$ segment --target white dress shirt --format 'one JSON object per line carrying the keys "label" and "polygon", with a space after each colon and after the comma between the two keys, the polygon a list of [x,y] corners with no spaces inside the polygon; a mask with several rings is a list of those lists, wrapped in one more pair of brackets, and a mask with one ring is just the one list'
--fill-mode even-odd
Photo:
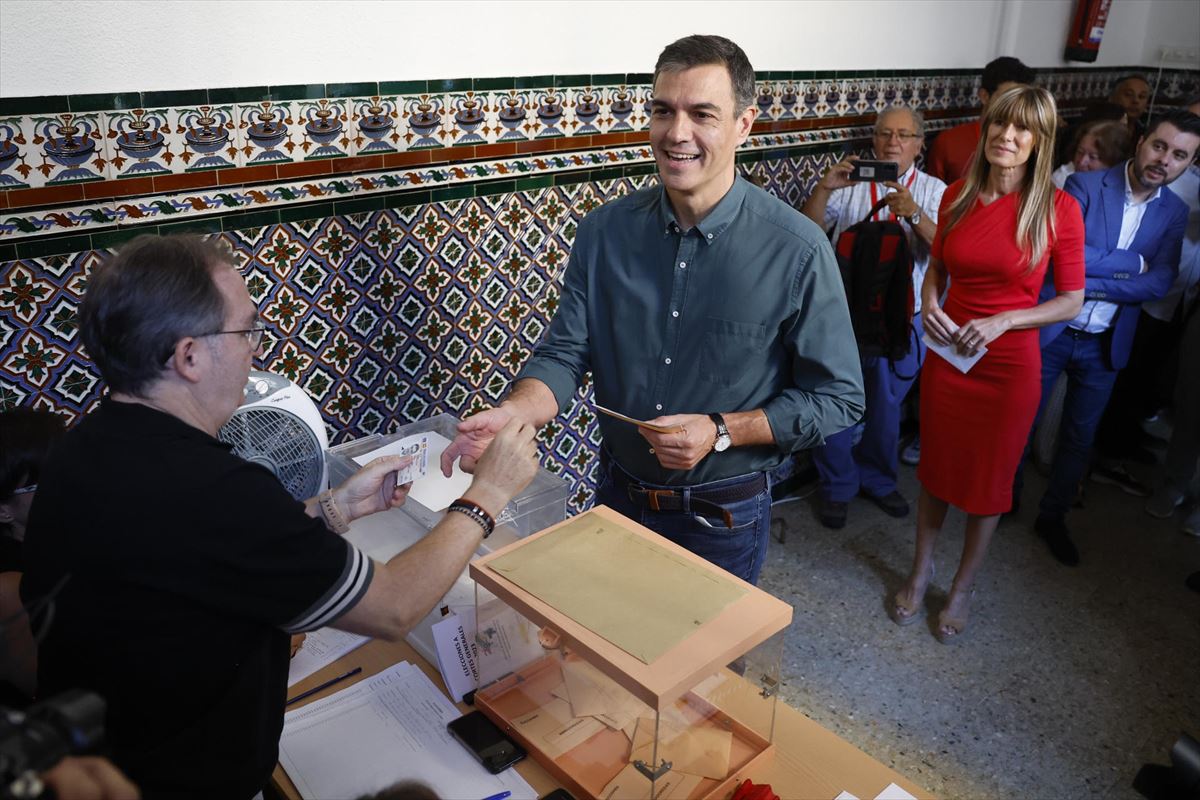
{"label": "white dress shirt", "polygon": [[[1127,250],[1135,238],[1149,203],[1159,197],[1163,188],[1158,188],[1152,195],[1139,202],[1134,199],[1129,180],[1130,161],[1124,170],[1125,182],[1125,198],[1123,206],[1122,222],[1116,249]],[[1085,302],[1079,314],[1069,323],[1069,327],[1092,333],[1101,333],[1110,327],[1118,309],[1118,304],[1105,301],[1092,300]],[[1146,271],[1147,266],[1144,258],[1139,256],[1140,264],[1139,274]]]}

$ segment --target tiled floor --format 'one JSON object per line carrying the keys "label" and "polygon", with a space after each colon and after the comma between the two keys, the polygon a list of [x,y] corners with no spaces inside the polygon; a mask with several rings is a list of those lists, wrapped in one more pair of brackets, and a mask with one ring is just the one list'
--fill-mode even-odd
{"label": "tiled floor", "polygon": [[[966,638],[946,647],[931,634],[961,550],[963,516],[952,511],[937,547],[937,575],[926,599],[933,616],[903,629],[889,621],[884,605],[908,573],[914,538],[913,517],[894,521],[863,499],[852,502],[847,528],[835,532],[819,526],[811,500],[777,506],[774,525],[786,527],[786,542],[772,542],[759,585],[795,606],[785,654],[783,699],[941,798],[1136,798],[1130,782],[1143,762],[1168,763],[1168,750],[1182,730],[1200,736],[1200,596],[1182,585],[1187,574],[1200,568],[1200,539],[1179,534],[1179,518],[1160,522],[1142,512],[1142,500],[1088,481],[1084,507],[1068,517],[1084,562],[1075,569],[1059,566],[1030,528],[1044,480],[1030,468],[1020,518],[1001,523],[979,581]],[[918,494],[914,468],[902,467],[900,491],[913,501]]]}

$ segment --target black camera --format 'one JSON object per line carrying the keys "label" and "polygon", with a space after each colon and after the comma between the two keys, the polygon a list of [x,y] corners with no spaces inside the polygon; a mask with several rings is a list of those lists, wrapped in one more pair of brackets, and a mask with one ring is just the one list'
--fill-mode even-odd
{"label": "black camera", "polygon": [[0,708],[0,799],[33,798],[41,795],[43,787],[37,775],[57,764],[64,756],[88,752],[97,747],[103,739],[106,704],[99,695],[81,690],[71,690],[34,705],[24,712]]}

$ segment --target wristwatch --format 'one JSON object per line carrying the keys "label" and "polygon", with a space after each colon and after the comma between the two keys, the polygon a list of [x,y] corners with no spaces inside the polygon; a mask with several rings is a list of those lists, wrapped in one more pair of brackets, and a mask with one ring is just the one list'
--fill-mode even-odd
{"label": "wristwatch", "polygon": [[717,434],[712,447],[714,452],[722,452],[728,449],[732,445],[732,440],[728,429],[721,415],[717,413],[711,413],[709,416],[716,426]]}
{"label": "wristwatch", "polygon": [[913,214],[908,217],[910,224],[914,226],[919,225],[922,220],[922,215],[919,207]]}

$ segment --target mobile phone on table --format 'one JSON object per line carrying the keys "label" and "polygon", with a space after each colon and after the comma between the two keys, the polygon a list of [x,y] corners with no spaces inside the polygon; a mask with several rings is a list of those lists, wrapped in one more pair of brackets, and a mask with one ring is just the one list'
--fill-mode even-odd
{"label": "mobile phone on table", "polygon": [[874,182],[897,181],[899,176],[897,162],[866,160],[856,160],[848,179],[852,181]]}
{"label": "mobile phone on table", "polygon": [[476,710],[462,716],[448,723],[448,731],[492,774],[500,773],[526,756],[524,749],[509,737],[480,711]]}
{"label": "mobile phone on table", "polygon": [[575,800],[575,798],[566,790],[562,788],[556,788],[548,794],[541,797],[539,800]]}

